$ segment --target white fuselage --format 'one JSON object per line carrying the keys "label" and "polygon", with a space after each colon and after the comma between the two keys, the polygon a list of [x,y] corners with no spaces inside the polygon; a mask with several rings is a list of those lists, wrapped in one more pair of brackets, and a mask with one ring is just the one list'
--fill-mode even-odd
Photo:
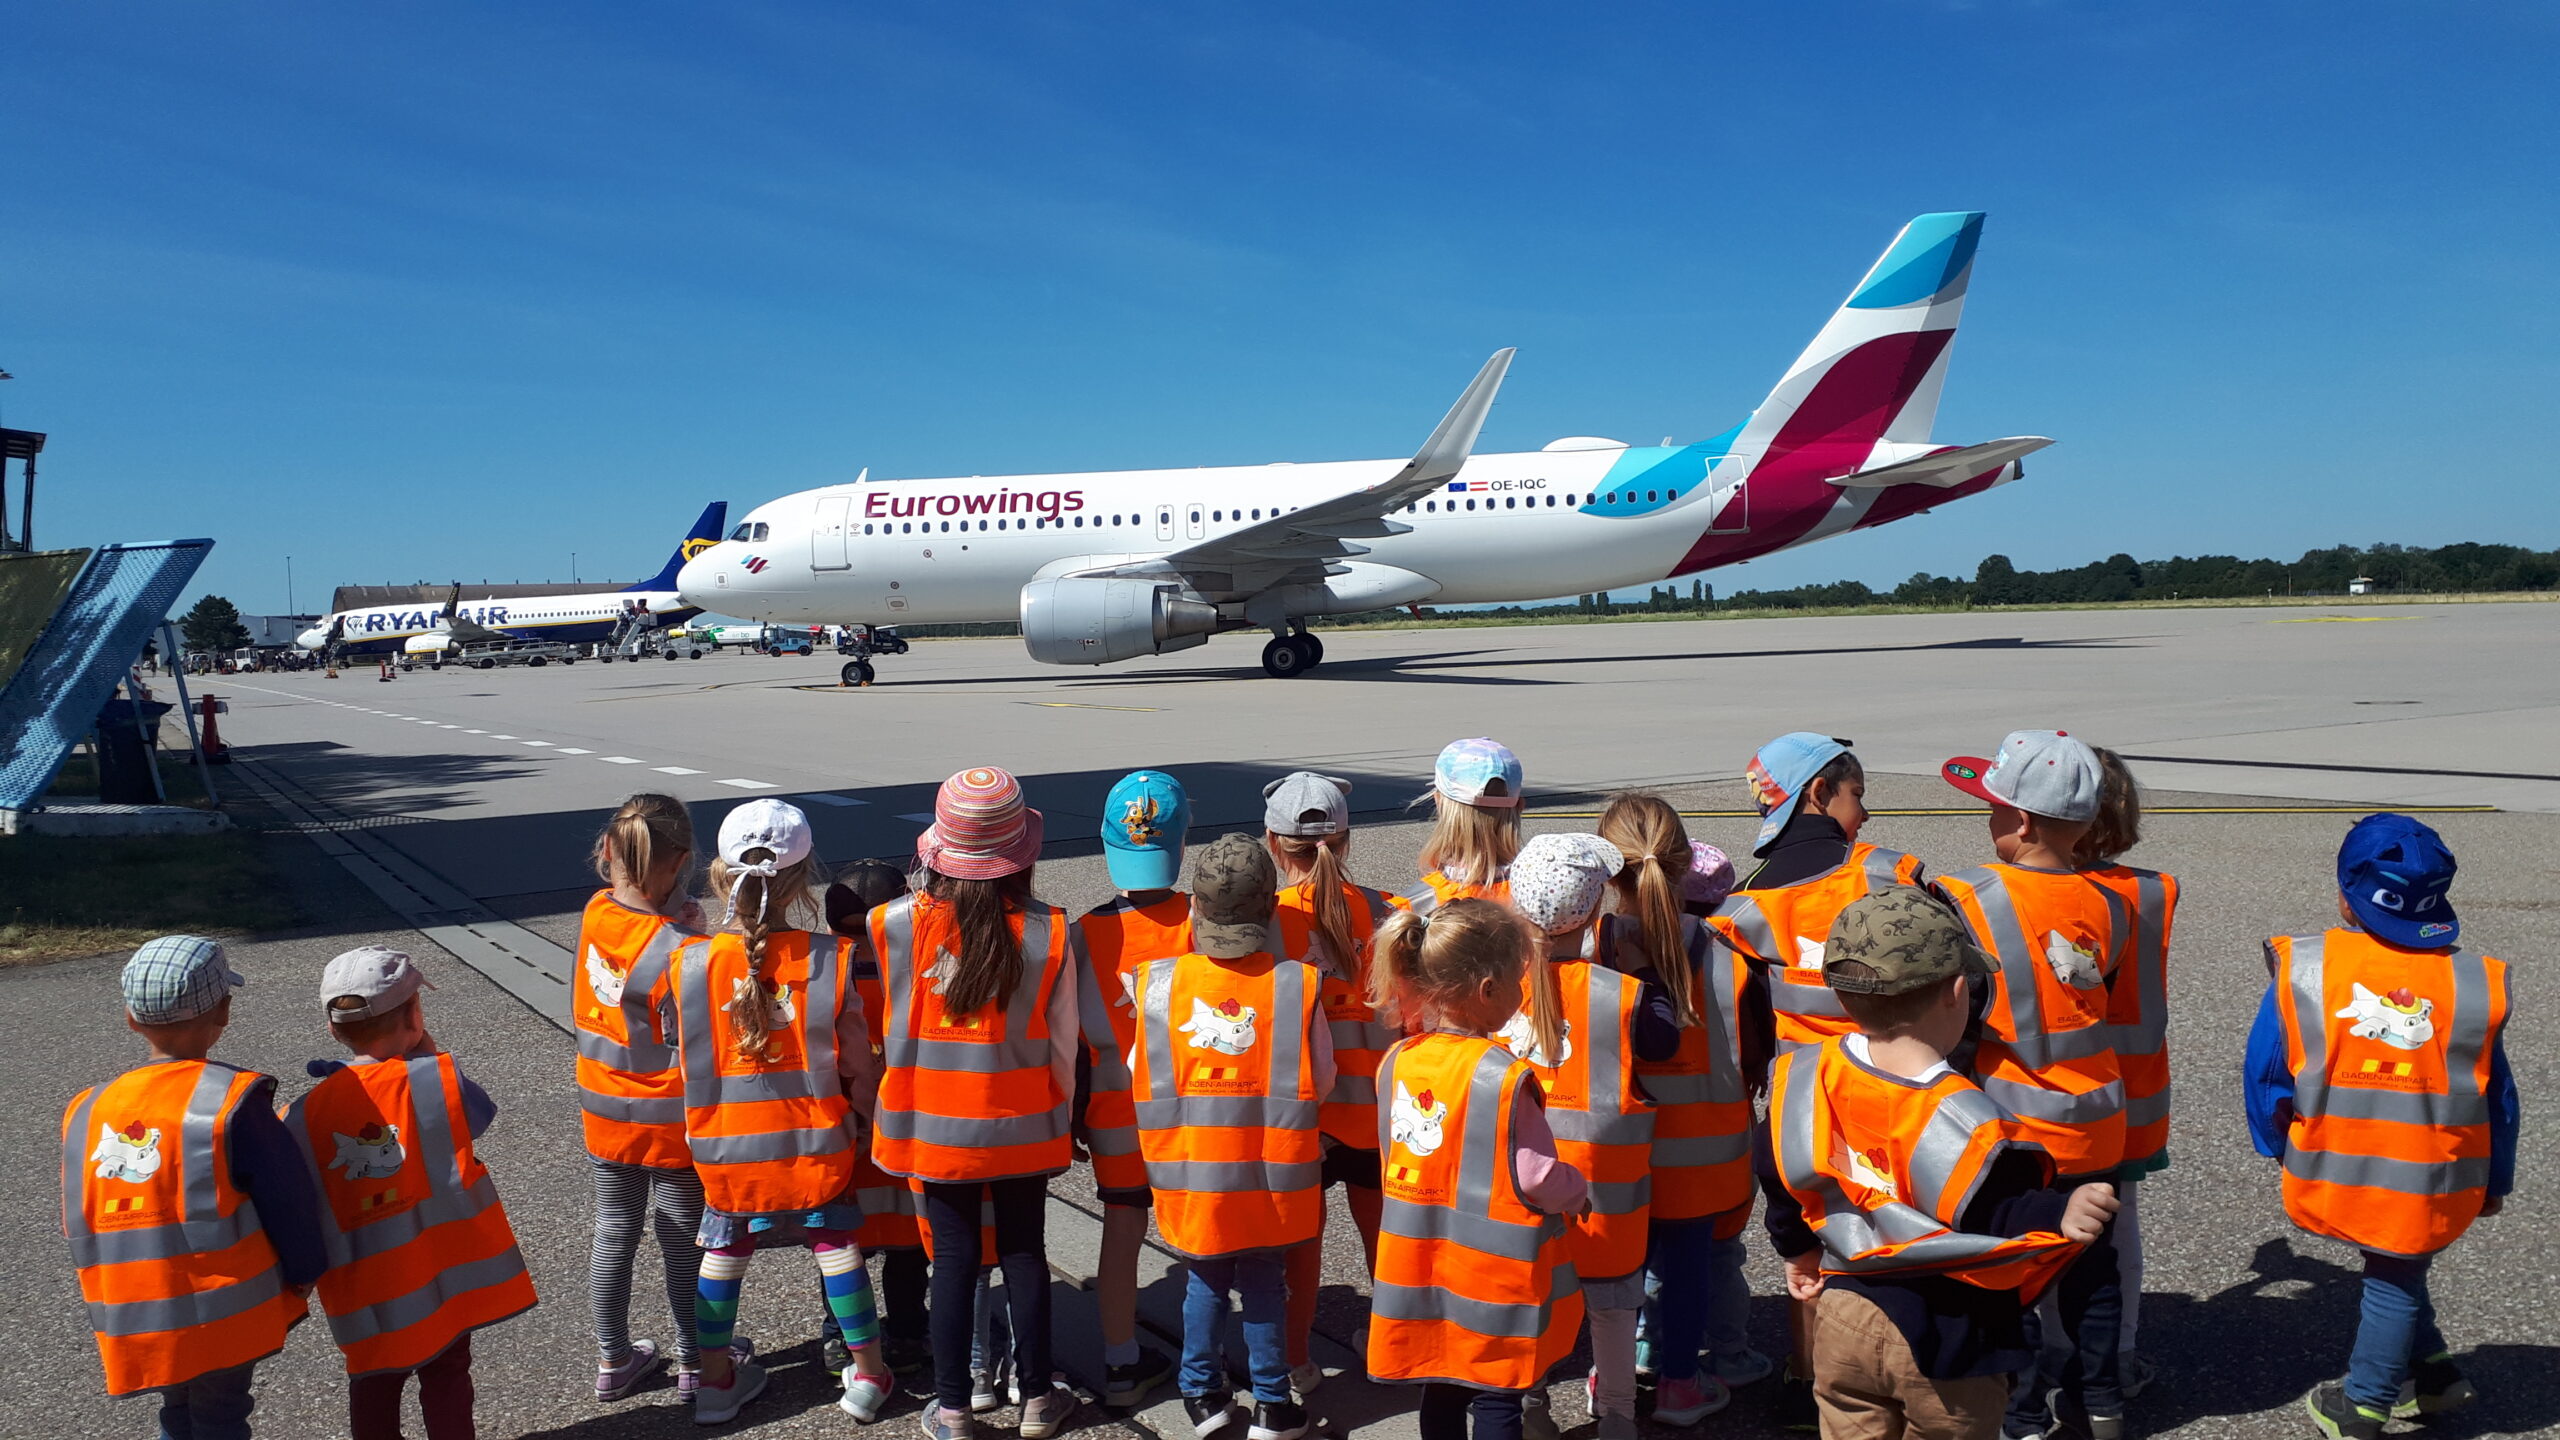
{"label": "white fuselage", "polygon": [[[457,606],[459,617],[485,627],[533,638],[579,641],[606,638],[623,616],[625,604],[643,600],[662,623],[673,623],[693,611],[674,590],[616,591],[470,601]],[[333,613],[297,637],[297,644],[312,651],[325,647],[332,623],[343,622],[341,644],[345,654],[400,653],[411,639],[444,630],[444,606],[441,602],[364,607]]]}

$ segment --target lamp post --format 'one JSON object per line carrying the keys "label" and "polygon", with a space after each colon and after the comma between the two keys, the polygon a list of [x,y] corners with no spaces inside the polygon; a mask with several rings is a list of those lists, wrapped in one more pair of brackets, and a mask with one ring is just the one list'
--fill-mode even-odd
{"label": "lamp post", "polygon": [[293,574],[292,569],[292,557],[288,554],[285,558],[285,567],[288,590],[288,603],[287,612],[288,618],[298,613],[295,606]]}

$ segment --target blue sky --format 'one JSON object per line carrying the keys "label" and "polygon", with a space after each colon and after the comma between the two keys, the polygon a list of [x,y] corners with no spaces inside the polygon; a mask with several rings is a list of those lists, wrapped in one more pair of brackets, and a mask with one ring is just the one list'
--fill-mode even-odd
{"label": "blue sky", "polygon": [[38,5],[12,17],[0,285],[0,415],[50,434],[37,515],[46,544],[207,533],[221,541],[201,580],[256,612],[283,608],[288,553],[305,610],[338,582],[566,578],[645,574],[709,497],[744,505],[839,478],[1309,460],[1408,453],[1490,349],[1522,349],[1483,446],[1528,449],[1565,434],[1705,439],[1743,417],[1906,217],[1935,208],[1991,211],[1937,434],[2059,436],[2023,483],[1910,522],[1711,575],[1724,588],[1962,570],[1996,549],[2027,565],[2390,540],[2560,542],[2549,432],[2560,387],[2558,10],[2547,4],[1230,5]]}

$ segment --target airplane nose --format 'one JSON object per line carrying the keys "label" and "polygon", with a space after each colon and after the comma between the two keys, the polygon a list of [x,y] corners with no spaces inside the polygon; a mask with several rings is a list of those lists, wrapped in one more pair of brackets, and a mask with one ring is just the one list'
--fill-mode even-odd
{"label": "airplane nose", "polygon": [[725,542],[707,548],[683,565],[677,575],[676,588],[685,604],[700,609],[716,609],[714,602],[721,593],[714,577],[728,559],[727,546]]}

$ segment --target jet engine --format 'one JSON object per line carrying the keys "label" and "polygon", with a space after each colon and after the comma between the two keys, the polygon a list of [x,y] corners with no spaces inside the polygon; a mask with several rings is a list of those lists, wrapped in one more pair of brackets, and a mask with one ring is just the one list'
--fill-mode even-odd
{"label": "jet engine", "polygon": [[1099,577],[1065,577],[1035,581],[1021,590],[1021,628],[1027,651],[1038,662],[1056,665],[1098,665],[1198,646],[1223,626],[1216,606],[1184,595],[1180,584],[1148,580]]}

